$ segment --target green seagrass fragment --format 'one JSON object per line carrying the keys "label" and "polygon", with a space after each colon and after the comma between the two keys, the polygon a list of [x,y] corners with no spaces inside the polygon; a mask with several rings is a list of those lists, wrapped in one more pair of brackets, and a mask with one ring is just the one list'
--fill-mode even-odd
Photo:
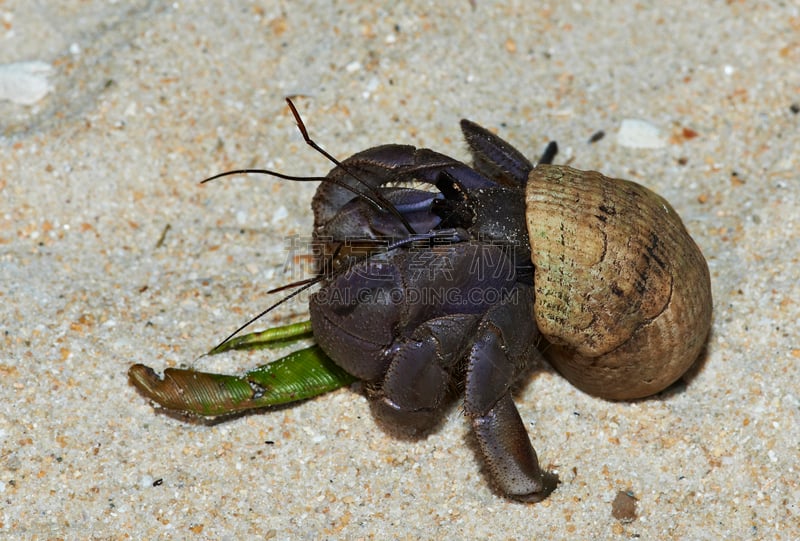
{"label": "green seagrass fragment", "polygon": [[259,367],[239,376],[216,374],[184,369],[167,368],[162,379],[150,368],[141,364],[133,365],[129,370],[129,377],[133,385],[149,399],[166,409],[189,415],[211,417],[233,414],[248,410],[287,404],[315,397],[352,383],[357,380],[330,360],[319,347],[315,345],[292,353],[271,363]]}
{"label": "green seagrass fragment", "polygon": [[264,331],[253,333],[235,337],[217,346],[208,353],[210,354],[216,354],[232,350],[248,350],[283,347],[300,340],[313,338],[310,320],[268,329]]}

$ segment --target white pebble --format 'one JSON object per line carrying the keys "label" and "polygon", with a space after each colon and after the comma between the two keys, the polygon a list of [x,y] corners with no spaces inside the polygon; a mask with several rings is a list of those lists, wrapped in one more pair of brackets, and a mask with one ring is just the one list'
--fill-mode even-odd
{"label": "white pebble", "polygon": [[272,224],[275,224],[285,219],[288,215],[288,210],[283,206],[279,206],[275,211],[272,216],[271,221]]}
{"label": "white pebble", "polygon": [[653,124],[643,120],[637,119],[624,119],[621,123],[617,136],[617,143],[623,147],[647,149],[663,148],[666,144],[666,140],[661,133],[660,129]]}
{"label": "white pebble", "polygon": [[32,105],[46,96],[53,89],[47,78],[53,68],[50,64],[38,61],[4,64],[0,65],[0,100],[6,100],[23,105]]}

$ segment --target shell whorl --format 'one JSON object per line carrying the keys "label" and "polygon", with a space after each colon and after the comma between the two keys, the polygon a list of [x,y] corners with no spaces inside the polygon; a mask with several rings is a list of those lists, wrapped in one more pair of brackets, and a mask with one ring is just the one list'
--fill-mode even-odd
{"label": "shell whorl", "polygon": [[565,166],[539,165],[531,171],[526,188],[526,216],[535,273],[535,295],[534,312],[537,325],[549,344],[543,353],[571,383],[588,393],[611,399],[633,399],[655,394],[675,381],[688,369],[700,353],[710,329],[712,306],[709,272],[704,257],[670,204],[652,191],[634,182],[609,178],[593,171],[581,171]]}

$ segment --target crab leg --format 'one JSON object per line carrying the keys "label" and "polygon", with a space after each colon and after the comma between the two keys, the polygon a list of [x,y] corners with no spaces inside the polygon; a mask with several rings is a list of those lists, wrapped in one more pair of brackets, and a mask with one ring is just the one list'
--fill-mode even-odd
{"label": "crab leg", "polygon": [[[472,421],[473,430],[492,477],[494,481],[504,494],[521,501],[534,502],[544,500],[558,485],[558,476],[541,468],[525,427],[512,398],[510,388],[538,353],[530,347],[530,342],[509,340],[515,331],[523,330],[532,342],[538,333],[531,318],[523,318],[530,304],[523,302],[518,304],[498,305],[488,312],[478,329],[477,336],[469,355],[465,389],[465,411]],[[533,295],[529,289],[520,293],[527,297]]]}

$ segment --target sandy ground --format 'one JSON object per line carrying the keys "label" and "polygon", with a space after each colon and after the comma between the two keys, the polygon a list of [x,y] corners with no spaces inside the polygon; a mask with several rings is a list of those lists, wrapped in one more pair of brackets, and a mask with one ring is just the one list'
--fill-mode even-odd
{"label": "sandy ground", "polygon": [[[463,539],[800,539],[800,332],[800,166],[800,9],[797,2],[625,2],[557,3],[532,9],[524,2],[451,1],[372,4],[227,0],[203,7],[192,2],[0,1],[0,64],[39,61],[50,66],[0,103],[0,537],[28,539]],[[715,299],[715,321],[706,354],[680,385],[655,398],[631,404],[606,402],[578,392],[548,367],[532,376],[516,398],[542,462],[559,472],[563,483],[544,504],[524,505],[503,499],[488,485],[463,416],[455,407],[439,431],[418,441],[399,440],[376,426],[364,396],[347,388],[288,409],[203,427],[159,414],[128,384],[126,371],[133,362],[235,372],[268,360],[264,353],[195,359],[272,300],[265,291],[297,277],[285,272],[287,236],[309,234],[312,185],[250,177],[197,186],[204,176],[234,167],[264,166],[295,174],[325,174],[330,165],[303,144],[282,99],[293,94],[314,137],[340,158],[385,141],[427,146],[466,160],[457,121],[464,116],[486,125],[533,157],[553,138],[561,143],[559,162],[639,181],[670,199],[709,260]],[[635,519],[623,522],[612,516],[612,503],[620,490],[636,498]],[[649,148],[633,148],[622,126],[625,119],[644,120],[650,131],[633,138]],[[299,303],[264,323],[302,319],[305,308]],[[607,135],[593,144],[588,139],[600,129]]]}

